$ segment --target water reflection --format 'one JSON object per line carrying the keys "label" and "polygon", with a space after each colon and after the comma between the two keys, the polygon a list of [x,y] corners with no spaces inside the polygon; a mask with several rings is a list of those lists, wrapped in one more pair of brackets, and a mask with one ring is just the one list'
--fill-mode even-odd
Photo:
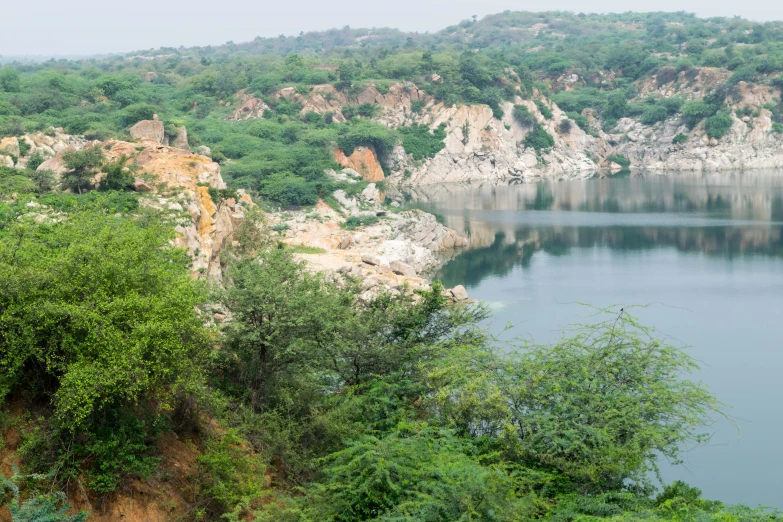
{"label": "water reflection", "polygon": [[722,173],[705,175],[647,176],[538,184],[480,186],[446,185],[422,188],[405,194],[411,204],[443,216],[447,225],[470,236],[472,247],[445,265],[438,275],[447,285],[460,283],[475,287],[484,277],[505,275],[516,266],[526,267],[536,252],[542,251],[554,255],[566,255],[571,248],[603,247],[626,251],[674,248],[683,252],[697,252],[729,259],[751,255],[783,257],[783,173]]}

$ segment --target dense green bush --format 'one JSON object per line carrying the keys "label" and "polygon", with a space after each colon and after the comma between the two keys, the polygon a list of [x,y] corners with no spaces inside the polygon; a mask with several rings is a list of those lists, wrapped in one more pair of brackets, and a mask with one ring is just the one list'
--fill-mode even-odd
{"label": "dense green bush", "polygon": [[396,144],[399,139],[397,133],[383,125],[367,120],[356,120],[342,127],[337,142],[339,147],[343,150],[346,155],[351,155],[356,146],[373,146],[376,151],[380,156],[390,152]]}
{"label": "dense green bush", "polygon": [[614,154],[607,157],[607,160],[617,164],[624,168],[628,168],[631,164],[630,160],[626,156],[618,154]]}
{"label": "dense green bush", "polygon": [[683,121],[691,128],[695,127],[699,122],[706,118],[708,118],[716,113],[718,109],[715,105],[699,100],[685,103],[682,107],[681,112]]}
{"label": "dense green bush", "polygon": [[679,133],[672,138],[672,143],[676,145],[683,144],[688,141],[688,137],[687,135],[682,133]]}
{"label": "dense green bush", "polygon": [[427,158],[433,157],[445,147],[444,141],[446,137],[445,129],[446,125],[442,124],[432,131],[425,125],[412,124],[414,125],[399,128],[399,132],[402,138],[402,143],[403,147],[407,153],[412,154],[415,160],[421,160]]}
{"label": "dense green bush", "polygon": [[723,137],[730,129],[733,123],[733,120],[729,114],[725,113],[718,113],[708,118],[705,124],[705,129],[709,137],[718,139]]}
{"label": "dense green bush", "polygon": [[524,139],[525,146],[535,149],[537,153],[539,153],[554,146],[554,138],[539,124],[537,123],[533,125],[532,130],[528,132]]}
{"label": "dense green bush", "polygon": [[313,205],[317,202],[318,194],[316,187],[309,183],[303,178],[287,172],[280,172],[271,175],[260,182],[258,190],[261,196],[272,201],[278,202],[285,206],[302,206]]}
{"label": "dense green bush", "polygon": [[370,226],[378,222],[379,218],[376,216],[349,216],[345,221],[342,226],[348,230],[354,230],[363,227]]}
{"label": "dense green bush", "polygon": [[539,111],[545,119],[550,120],[554,117],[551,110],[546,104],[543,100],[537,99],[535,103]]}
{"label": "dense green bush", "polygon": [[651,125],[665,120],[668,116],[668,112],[665,107],[658,105],[653,105],[646,109],[642,115],[640,119],[641,123],[647,125]]}
{"label": "dense green bush", "polygon": [[521,125],[527,127],[529,127],[537,123],[535,116],[530,112],[527,106],[519,104],[514,105],[513,114],[515,121]]}

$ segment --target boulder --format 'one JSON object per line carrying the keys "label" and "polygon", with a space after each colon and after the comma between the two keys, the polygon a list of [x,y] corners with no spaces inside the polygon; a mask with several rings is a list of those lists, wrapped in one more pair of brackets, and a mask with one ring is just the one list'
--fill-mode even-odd
{"label": "boulder", "polygon": [[367,254],[362,254],[361,259],[364,263],[374,266],[384,266],[389,267],[389,261],[383,257],[373,254],[369,254],[365,253]]}
{"label": "boulder", "polygon": [[172,142],[171,141],[171,146],[176,148],[188,150],[189,148],[187,130],[185,126],[180,126],[182,127],[177,127],[177,133]]}
{"label": "boulder", "polygon": [[399,275],[415,277],[418,275],[415,269],[409,265],[403,262],[398,260],[390,261],[390,268],[392,272]]}
{"label": "boulder", "polygon": [[451,295],[455,301],[462,301],[468,299],[468,295],[466,289],[461,285],[457,285],[449,291]]}
{"label": "boulder", "polygon": [[151,192],[153,187],[141,178],[135,178],[134,187],[137,192]]}
{"label": "boulder", "polygon": [[7,137],[0,140],[0,153],[3,153],[7,155],[13,155],[19,158],[20,154],[19,140],[15,137]]}
{"label": "boulder", "polygon": [[131,137],[138,140],[145,139],[150,139],[162,145],[165,141],[165,129],[162,121],[156,119],[154,120],[142,120],[135,124],[130,130]]}
{"label": "boulder", "polygon": [[380,193],[376,187],[375,183],[371,183],[361,192],[361,198],[366,201],[371,202],[377,202],[380,198]]}

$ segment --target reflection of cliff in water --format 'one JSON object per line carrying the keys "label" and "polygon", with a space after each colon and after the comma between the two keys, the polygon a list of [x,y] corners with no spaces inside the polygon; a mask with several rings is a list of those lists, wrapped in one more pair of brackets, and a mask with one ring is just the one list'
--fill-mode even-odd
{"label": "reflection of cliff in water", "polygon": [[488,275],[502,276],[516,266],[526,266],[536,252],[543,251],[555,255],[565,254],[572,248],[604,247],[621,251],[673,248],[683,252],[696,252],[726,258],[753,255],[783,257],[783,173],[726,173],[665,176],[635,175],[627,178],[515,185],[447,185],[420,187],[403,194],[411,204],[443,215],[448,226],[470,236],[471,248],[446,264],[438,274],[448,283],[456,280],[472,286]]}
{"label": "reflection of cliff in water", "polygon": [[466,250],[443,266],[436,276],[442,278],[447,286],[456,281],[472,287],[488,276],[504,276],[516,266],[527,267],[536,252],[545,252],[553,256],[566,255],[571,248],[605,247],[620,251],[640,251],[661,248],[675,248],[680,251],[700,253],[729,259],[740,256],[759,255],[783,258],[783,227],[689,227],[683,228],[661,227],[567,227],[563,228],[547,227],[520,227],[510,233],[498,231],[489,245]]}
{"label": "reflection of cliff in water", "polygon": [[664,213],[678,212],[697,213],[724,218],[765,221],[783,221],[783,172],[742,172],[738,173],[682,174],[674,176],[636,175],[626,178],[612,178],[565,182],[507,185],[472,185],[450,184],[419,187],[408,190],[407,197],[416,204],[426,208],[459,211],[500,210],[539,210],[626,213]]}

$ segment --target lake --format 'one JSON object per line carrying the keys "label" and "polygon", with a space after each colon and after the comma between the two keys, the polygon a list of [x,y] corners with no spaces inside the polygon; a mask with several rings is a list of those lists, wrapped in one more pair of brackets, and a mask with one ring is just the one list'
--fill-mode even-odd
{"label": "lake", "polygon": [[515,327],[505,337],[529,337],[541,342],[555,341],[563,327],[588,320],[592,311],[577,303],[604,306],[650,305],[632,311],[646,324],[690,347],[689,352],[703,367],[693,378],[704,381],[715,395],[726,404],[740,431],[726,420],[710,427],[713,437],[709,445],[687,449],[684,466],[663,466],[665,481],[680,479],[703,490],[706,497],[729,503],[783,507],[783,389],[781,340],[783,336],[783,173],[743,172],[699,175],[639,175],[554,183],[481,186],[446,185],[417,188],[409,194],[411,205],[441,215],[447,225],[470,236],[472,246],[444,265],[436,275],[448,286],[464,284],[471,298],[485,301],[494,311],[491,327],[498,332],[510,322]]}

